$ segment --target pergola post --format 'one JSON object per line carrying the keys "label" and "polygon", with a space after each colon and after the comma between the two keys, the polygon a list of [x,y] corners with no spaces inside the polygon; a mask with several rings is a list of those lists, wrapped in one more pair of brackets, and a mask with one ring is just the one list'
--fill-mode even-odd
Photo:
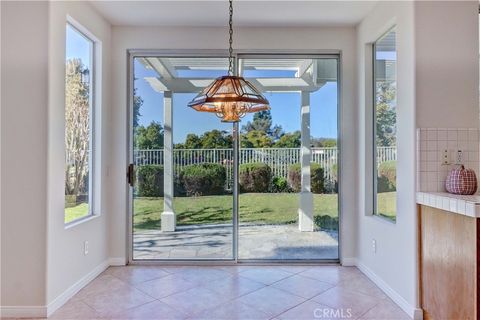
{"label": "pergola post", "polygon": [[173,126],[172,128],[173,120],[172,95],[172,91],[165,91],[164,94],[164,210],[161,215],[161,230],[164,232],[171,232],[175,231],[176,225],[176,217],[173,205],[174,189],[173,142]]}
{"label": "pergola post", "polygon": [[307,91],[301,91],[301,147],[300,152],[301,174],[301,181],[300,200],[298,212],[299,216],[299,231],[313,231],[313,195],[311,191],[311,183],[310,170],[311,156],[310,133],[310,93]]}

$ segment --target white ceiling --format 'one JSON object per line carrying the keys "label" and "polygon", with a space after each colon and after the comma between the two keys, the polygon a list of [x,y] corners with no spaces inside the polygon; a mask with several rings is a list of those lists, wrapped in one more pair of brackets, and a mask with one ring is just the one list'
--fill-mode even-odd
{"label": "white ceiling", "polygon": [[[243,26],[275,27],[284,26],[291,27],[312,26],[349,26],[358,24],[370,11],[375,5],[377,1],[281,1],[268,1],[234,0],[234,26]],[[226,26],[228,19],[228,0],[206,1],[201,0],[193,1],[185,1],[181,0],[173,1],[100,1],[91,0],[91,4],[113,25],[132,26]]]}

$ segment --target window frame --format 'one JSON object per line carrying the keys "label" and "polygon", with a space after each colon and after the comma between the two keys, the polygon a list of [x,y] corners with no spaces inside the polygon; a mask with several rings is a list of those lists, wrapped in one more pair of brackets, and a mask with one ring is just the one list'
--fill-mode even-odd
{"label": "window frame", "polygon": [[[96,181],[96,154],[95,150],[96,144],[96,120],[97,84],[97,57],[99,57],[99,41],[91,32],[78,22],[68,15],[65,24],[65,31],[69,27],[79,35],[91,44],[89,52],[90,57],[89,70],[89,150],[88,169],[89,173],[88,182],[88,214],[68,222],[64,222],[65,228],[69,228],[96,217],[99,216],[96,209],[96,200],[95,193],[97,188]],[[65,33],[65,47],[66,49],[68,39]],[[66,51],[64,57],[64,63],[66,63]],[[64,88],[64,97],[66,93],[66,88]],[[65,209],[64,211],[63,219],[65,219]]]}
{"label": "window frame", "polygon": [[[378,168],[377,135],[377,94],[376,90],[377,86],[376,74],[377,70],[376,63],[377,43],[394,30],[396,33],[397,26],[394,25],[389,28],[371,43],[371,64],[372,62],[371,70],[372,74],[371,79],[371,92],[372,98],[371,102],[372,110],[371,117],[372,115],[372,162],[372,205],[371,216],[378,217],[391,223],[396,224],[397,216],[397,209],[395,212],[395,219],[391,219],[384,215],[378,212],[378,190],[377,192],[378,184]],[[398,82],[397,66],[396,65],[395,76],[395,82]],[[395,53],[398,53],[396,37],[395,35]],[[395,94],[395,99],[397,99],[397,91]],[[397,84],[395,88],[397,90]]]}

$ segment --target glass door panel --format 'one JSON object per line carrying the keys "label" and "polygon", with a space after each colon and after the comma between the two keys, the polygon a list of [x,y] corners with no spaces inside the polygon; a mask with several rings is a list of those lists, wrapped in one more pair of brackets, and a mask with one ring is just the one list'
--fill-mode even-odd
{"label": "glass door panel", "polygon": [[133,163],[135,167],[135,176],[133,190],[133,260],[233,259],[233,200],[231,192],[233,177],[232,125],[222,123],[212,114],[199,113],[187,107],[187,103],[205,86],[218,76],[226,74],[228,67],[228,58],[190,57],[135,57],[133,63],[133,114],[132,125]]}
{"label": "glass door panel", "polygon": [[284,58],[280,56],[239,59],[240,73],[262,91],[270,102],[271,110],[247,115],[240,125],[239,176],[240,191],[239,208],[238,258],[244,260],[338,260],[338,178],[337,125],[338,95],[337,78],[338,60],[334,58]]}

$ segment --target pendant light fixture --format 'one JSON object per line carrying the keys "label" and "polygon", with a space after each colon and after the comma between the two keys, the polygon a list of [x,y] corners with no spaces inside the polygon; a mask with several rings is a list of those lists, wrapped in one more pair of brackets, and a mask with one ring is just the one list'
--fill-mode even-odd
{"label": "pendant light fixture", "polygon": [[188,106],[200,112],[209,112],[214,113],[220,118],[222,122],[239,122],[241,117],[245,116],[246,113],[251,113],[270,109],[269,102],[253,85],[242,77],[233,75],[233,5],[232,0],[229,0],[229,64],[228,75],[220,77],[208,86],[191,101]]}

